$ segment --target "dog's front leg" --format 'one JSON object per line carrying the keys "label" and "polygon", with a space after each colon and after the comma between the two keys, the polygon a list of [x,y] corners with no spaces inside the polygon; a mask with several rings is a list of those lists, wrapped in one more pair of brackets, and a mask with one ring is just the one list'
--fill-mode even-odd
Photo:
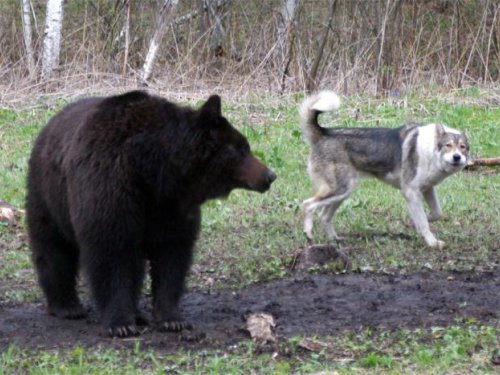
{"label": "dog's front leg", "polygon": [[324,207],[321,216],[321,221],[326,234],[329,240],[344,241],[344,237],[338,235],[335,230],[331,221],[334,214],[337,209],[340,205],[341,201],[339,202],[335,202],[329,205]]}
{"label": "dog's front leg", "polygon": [[410,188],[406,188],[408,189],[404,189],[403,194],[407,202],[410,216],[414,224],[416,230],[419,234],[423,236],[425,241],[428,246],[433,247],[440,249],[444,248],[445,243],[436,239],[436,238],[430,230],[429,223],[423,207],[423,197],[421,191]]}
{"label": "dog's front leg", "polygon": [[442,210],[436,193],[434,187],[431,187],[423,193],[424,197],[426,201],[429,206],[430,210],[428,217],[429,222],[432,222],[438,220],[442,217]]}

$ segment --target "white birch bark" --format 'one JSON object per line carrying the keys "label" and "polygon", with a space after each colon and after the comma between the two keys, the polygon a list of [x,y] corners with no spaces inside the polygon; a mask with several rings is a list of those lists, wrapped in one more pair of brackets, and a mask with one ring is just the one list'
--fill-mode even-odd
{"label": "white birch bark", "polygon": [[45,24],[42,58],[42,78],[46,79],[50,77],[54,69],[58,66],[59,62],[60,47],[63,13],[63,0],[48,0]]}
{"label": "white birch bark", "polygon": [[172,21],[173,16],[175,12],[179,0],[165,0],[165,1],[160,12],[157,28],[150,42],[149,48],[145,60],[141,73],[141,77],[143,81],[147,81],[150,77],[152,73],[154,63],[160,44],[166,32],[168,27]]}
{"label": "white birch bark", "polygon": [[129,29],[130,31],[130,0],[126,0],[126,15],[124,27],[125,41],[125,49],[124,56],[123,69],[122,73],[124,77],[126,74],[127,69],[128,59],[130,40]]}
{"label": "white birch bark", "polygon": [[280,80],[281,92],[284,92],[286,78],[289,74],[289,68],[292,58],[293,32],[293,27],[296,13],[300,0],[284,0],[283,3],[278,20],[277,27],[277,42],[276,40],[277,55],[280,72]]}
{"label": "white birch bark", "polygon": [[298,4],[299,0],[284,0],[280,13],[277,26],[277,44],[278,50],[280,53],[283,61],[286,57],[288,43],[289,31],[295,18],[295,14]]}
{"label": "white birch bark", "polygon": [[35,60],[32,41],[32,35],[31,12],[31,7],[30,0],[22,0],[22,10],[23,32],[23,37],[26,53],[27,65],[30,79],[35,77],[35,68],[36,70]]}
{"label": "white birch bark", "polygon": [[222,48],[225,37],[225,32],[223,27],[221,18],[219,14],[219,9],[223,3],[218,0],[205,0],[204,5],[208,12],[209,18],[213,26],[213,30],[210,43],[211,49],[217,53],[218,49]]}

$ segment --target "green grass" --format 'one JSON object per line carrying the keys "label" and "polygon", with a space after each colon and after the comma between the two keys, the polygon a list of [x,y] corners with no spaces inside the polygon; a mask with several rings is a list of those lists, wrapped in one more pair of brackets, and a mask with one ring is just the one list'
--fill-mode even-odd
{"label": "green grass", "polygon": [[[25,350],[13,347],[0,355],[0,374],[29,372],[38,374],[115,373],[245,373],[303,373],[333,369],[341,373],[467,373],[472,370],[487,373],[495,372],[490,362],[491,353],[498,345],[499,329],[472,323],[445,329],[353,334],[348,333],[332,338],[317,338],[329,346],[323,353],[308,353],[298,347],[299,338],[283,343],[276,358],[270,353],[258,354],[252,343],[243,343],[234,350],[168,354],[146,348],[116,350],[75,348],[71,351]],[[203,288],[207,277],[214,281],[213,287],[238,287],[291,275],[290,265],[296,250],[308,245],[302,233],[301,201],[312,195],[312,187],[306,172],[308,149],[299,131],[296,108],[300,95],[284,98],[253,96],[244,103],[224,103],[224,111],[227,118],[247,136],[253,149],[280,177],[265,195],[236,190],[228,199],[208,202],[203,209],[203,224],[195,261],[201,271],[192,274],[190,286]],[[431,225],[438,238],[448,243],[444,251],[428,249],[410,226],[404,200],[398,191],[376,181],[364,180],[349,200],[343,204],[334,220],[337,231],[345,237],[354,270],[413,272],[423,269],[456,270],[486,270],[499,266],[500,176],[497,169],[495,173],[463,172],[444,181],[437,189],[446,219]],[[469,133],[473,157],[500,157],[500,108],[465,104],[453,104],[436,96],[430,99],[411,94],[402,105],[393,105],[390,101],[361,97],[346,98],[338,116],[323,115],[322,122],[330,126],[398,126],[406,121],[441,122]],[[50,110],[15,111],[0,108],[0,199],[23,209],[27,163],[32,144],[40,129],[63,103]],[[41,300],[29,259],[29,251],[21,228],[14,230],[0,222],[0,303],[21,303]],[[318,242],[327,241],[319,229],[316,233]],[[356,108],[360,115],[358,123],[353,120]]]}
{"label": "green grass", "polygon": [[306,351],[301,345],[302,337],[293,337],[281,343],[276,347],[263,350],[250,341],[242,342],[226,350],[206,350],[195,352],[180,350],[174,354],[141,347],[139,343],[131,349],[111,349],[107,348],[87,349],[79,346],[67,351],[25,350],[12,346],[0,355],[0,375],[18,373],[41,374],[198,374],[298,374],[325,371],[335,371],[341,374],[371,374],[375,373],[402,374],[474,373],[493,374],[496,369],[491,360],[494,348],[498,346],[499,329],[468,322],[448,328],[435,327],[430,329],[404,330],[393,332],[374,332],[367,330],[360,332],[346,332],[335,337],[313,338],[309,340],[320,342],[323,349],[319,351]]}

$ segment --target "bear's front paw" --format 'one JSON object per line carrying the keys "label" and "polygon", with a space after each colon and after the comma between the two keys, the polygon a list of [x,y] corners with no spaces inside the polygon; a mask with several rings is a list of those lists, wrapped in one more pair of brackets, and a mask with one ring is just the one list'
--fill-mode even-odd
{"label": "bear's front paw", "polygon": [[108,327],[108,335],[111,337],[116,337],[123,338],[133,336],[137,336],[145,332],[147,330],[144,328],[140,328],[133,324],[129,325],[117,326],[112,326]]}
{"label": "bear's front paw", "polygon": [[55,316],[59,318],[68,319],[81,319],[87,316],[87,311],[80,303],[69,306],[63,307],[49,306],[48,311],[49,309],[49,314]]}
{"label": "bear's front paw", "polygon": [[141,313],[137,313],[135,318],[135,322],[137,326],[141,327],[141,329],[146,329],[147,326],[149,326],[149,322],[147,318],[142,314]]}
{"label": "bear's front paw", "polygon": [[193,327],[191,323],[185,320],[181,319],[176,319],[174,320],[166,320],[162,321],[158,324],[158,328],[160,331],[169,332],[176,332],[184,330],[184,329],[191,330]]}

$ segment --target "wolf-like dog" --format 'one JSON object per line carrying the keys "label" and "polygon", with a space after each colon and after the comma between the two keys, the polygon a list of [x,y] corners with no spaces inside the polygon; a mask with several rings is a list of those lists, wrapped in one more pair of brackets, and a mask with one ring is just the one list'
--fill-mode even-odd
{"label": "wolf-like dog", "polygon": [[[328,238],[340,240],[331,223],[332,218],[341,203],[350,195],[356,186],[360,176],[372,176],[399,189],[407,202],[409,213],[416,230],[430,247],[443,248],[445,243],[437,239],[430,229],[428,221],[435,221],[442,217],[442,211],[434,187],[447,177],[461,170],[466,166],[469,156],[469,141],[467,136],[459,131],[440,124],[421,125],[413,123],[396,128],[324,128],[319,125],[318,118],[322,112],[338,110],[341,101],[335,92],[329,91],[322,91],[305,99],[299,107],[303,134],[311,148],[308,166],[308,172],[316,190],[315,195],[302,203],[305,212],[304,231],[309,240],[313,240],[313,214],[316,209],[321,208],[321,222]],[[427,217],[423,205],[424,199],[431,210]]]}

